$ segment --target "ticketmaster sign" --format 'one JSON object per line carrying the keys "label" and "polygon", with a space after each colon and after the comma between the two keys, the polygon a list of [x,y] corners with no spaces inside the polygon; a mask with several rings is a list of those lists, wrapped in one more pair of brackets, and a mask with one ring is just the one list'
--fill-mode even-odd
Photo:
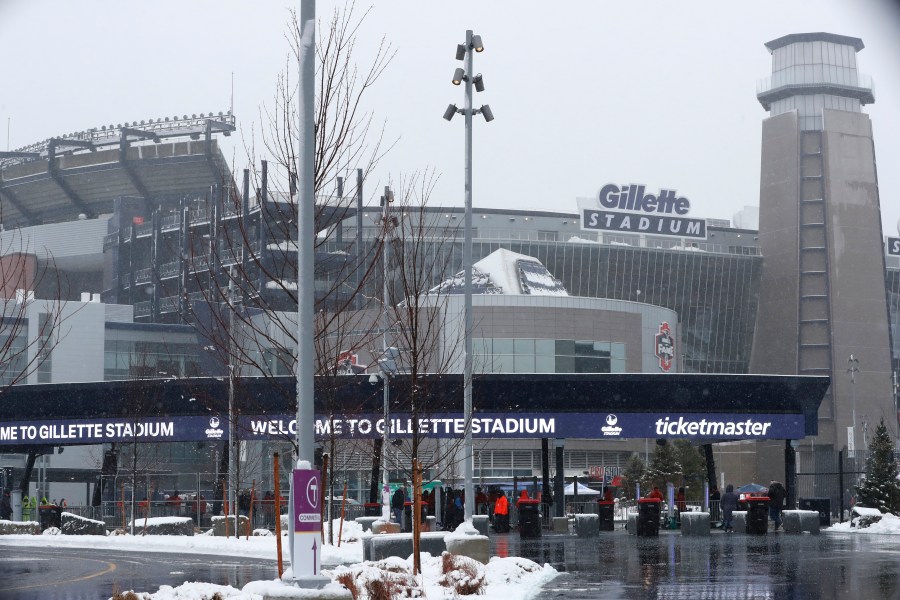
{"label": "ticketmaster sign", "polygon": [[[645,413],[596,413],[534,413],[511,417],[506,413],[478,413],[472,420],[473,437],[485,439],[581,438],[586,439],[669,438],[727,440],[770,439],[799,439],[804,437],[805,423],[803,414]],[[46,445],[89,444],[132,441],[191,441],[228,439],[226,418],[187,416],[138,420],[107,419],[12,422],[0,423],[0,445]],[[435,414],[413,420],[410,415],[399,414],[388,420],[390,438],[409,438],[416,432],[425,437],[444,438],[460,438],[465,434],[466,420],[457,414]],[[373,414],[329,419],[318,417],[315,424],[316,439],[368,439],[381,437],[385,427],[385,420]],[[264,417],[241,417],[237,425],[243,440],[293,439],[296,434],[296,421],[289,415]]]}

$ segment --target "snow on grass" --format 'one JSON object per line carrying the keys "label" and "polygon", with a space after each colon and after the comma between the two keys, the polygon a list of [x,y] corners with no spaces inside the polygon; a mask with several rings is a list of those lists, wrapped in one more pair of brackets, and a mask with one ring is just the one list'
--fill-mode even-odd
{"label": "snow on grass", "polygon": [[[98,536],[76,535],[0,535],[0,555],[4,552],[3,546],[10,545],[28,547],[100,548],[144,552],[182,552],[199,554],[231,556],[237,554],[248,557],[277,560],[277,547],[275,535],[234,538],[216,537],[207,532],[192,536],[146,535],[132,535],[119,531],[118,535]],[[362,527],[353,521],[344,521],[341,533],[341,546],[324,544],[320,553],[323,565],[336,565],[362,561]],[[285,562],[289,563],[288,537],[282,535],[282,552]],[[339,522],[335,521],[334,533],[337,538]]]}

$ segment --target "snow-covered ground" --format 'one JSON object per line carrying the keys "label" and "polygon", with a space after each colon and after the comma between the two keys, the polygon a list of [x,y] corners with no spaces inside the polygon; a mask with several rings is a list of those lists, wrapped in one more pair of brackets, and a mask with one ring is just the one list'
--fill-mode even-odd
{"label": "snow-covered ground", "polygon": [[[836,524],[822,531],[833,533],[876,534],[889,534],[896,535],[900,534],[900,517],[888,513],[882,515],[879,521],[864,528],[852,527],[850,521]],[[857,508],[857,512],[867,511],[867,514],[873,514],[877,515],[881,512],[876,509],[871,509]]]}
{"label": "snow-covered ground", "polygon": [[[412,560],[398,558],[373,562],[362,562],[362,529],[356,522],[343,522],[340,546],[324,544],[321,551],[322,573],[336,581],[340,578],[353,580],[359,588],[359,600],[366,600],[366,583],[380,582],[389,587],[419,588],[419,595],[434,600],[459,597],[458,589],[480,585],[482,592],[479,600],[526,600],[537,594],[543,584],[557,576],[558,572],[547,564],[543,566],[523,558],[493,558],[487,566],[463,557],[455,557],[455,565],[445,564],[443,558],[422,554],[422,574],[412,577]],[[150,552],[187,553],[276,559],[276,537],[272,535],[253,535],[237,539],[205,535],[186,536],[122,535],[92,536],[59,535],[58,530],[47,530],[42,536],[24,535],[0,536],[0,546],[10,545],[35,547],[96,548]],[[256,600],[265,595],[275,597],[280,593],[298,591],[277,580],[250,582],[242,589],[202,582],[187,582],[177,587],[164,586],[157,590],[134,590],[142,600],[198,600],[211,598],[218,592],[222,598],[237,600]],[[285,567],[290,564],[287,537],[282,537],[282,551]],[[474,531],[470,523],[463,523],[456,534]],[[289,569],[284,576],[290,578]]]}

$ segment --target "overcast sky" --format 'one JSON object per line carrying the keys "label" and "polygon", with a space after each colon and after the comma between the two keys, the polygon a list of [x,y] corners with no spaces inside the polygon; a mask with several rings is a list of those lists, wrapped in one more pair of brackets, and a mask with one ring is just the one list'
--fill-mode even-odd
{"label": "overcast sky", "polygon": [[[474,205],[479,207],[577,211],[575,198],[593,196],[604,183],[645,183],[650,190],[674,189],[691,200],[693,216],[728,219],[745,205],[758,205],[761,122],[767,114],[755,98],[757,81],[771,74],[771,58],[763,43],[789,33],[824,31],[862,38],[866,48],[858,55],[860,70],[874,77],[876,102],[865,109],[873,121],[884,231],[896,236],[900,207],[900,12],[894,3],[880,0],[643,2],[585,0],[560,2],[457,0],[450,2],[394,0],[358,4],[357,13],[372,8],[362,27],[357,52],[362,63],[384,36],[397,50],[396,58],[366,100],[389,139],[400,139],[367,185],[370,197],[400,174],[430,168],[441,175],[432,202],[444,205],[463,205],[463,119],[446,122],[440,117],[450,102],[463,106],[463,88],[451,86],[455,49],[470,28],[482,36],[486,51],[476,55],[475,71],[483,74],[486,90],[475,98],[476,107],[489,102],[496,118],[490,125],[477,117],[474,132]],[[290,3],[279,0],[156,0],[152,2],[0,0],[0,115],[2,148],[15,148],[53,136],[106,124],[228,109],[234,74],[234,110],[244,137],[259,123],[259,107],[272,100],[276,74],[285,64],[288,48],[284,36]],[[326,20],[343,1],[319,0],[316,14]],[[235,145],[228,155],[241,165],[243,156]]]}

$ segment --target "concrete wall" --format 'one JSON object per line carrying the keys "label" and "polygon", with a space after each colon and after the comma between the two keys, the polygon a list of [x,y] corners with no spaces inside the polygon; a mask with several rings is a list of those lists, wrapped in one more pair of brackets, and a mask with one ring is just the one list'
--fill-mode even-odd
{"label": "concrete wall", "polygon": [[[847,444],[847,427],[851,426],[855,394],[857,425],[856,448],[861,449],[863,444],[862,421],[868,422],[870,434],[882,416],[893,435],[897,435],[892,398],[889,329],[886,301],[881,218],[871,121],[866,114],[824,110],[825,177],[831,282],[832,346],[834,371],[832,387],[836,407],[834,442],[839,449]],[[847,373],[848,358],[852,353],[858,360],[855,389]],[[819,437],[825,437],[829,432],[823,431]]]}
{"label": "concrete wall", "polygon": [[798,306],[799,284],[798,206],[799,198],[799,128],[796,112],[791,112],[763,120],[760,192],[760,221],[759,242],[763,260],[759,297],[759,307],[750,364],[750,373],[795,374],[797,368]]}

